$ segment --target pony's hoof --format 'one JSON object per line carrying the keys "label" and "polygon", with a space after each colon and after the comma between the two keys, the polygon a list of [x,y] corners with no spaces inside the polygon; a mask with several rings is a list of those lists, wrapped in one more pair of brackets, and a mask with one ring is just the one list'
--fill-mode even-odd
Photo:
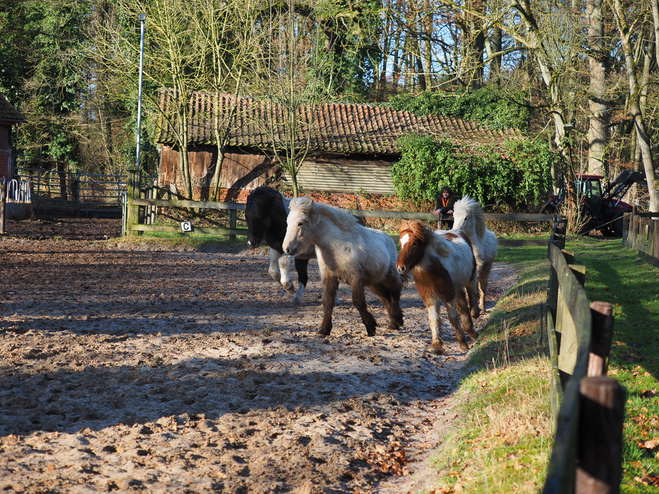
{"label": "pony's hoof", "polygon": [[288,282],[290,283],[282,284],[282,285],[286,290],[289,293],[293,293],[296,291],[292,282]]}
{"label": "pony's hoof", "polygon": [[329,336],[331,332],[331,328],[327,329],[325,329],[321,328],[318,333],[321,336],[326,337],[324,336]]}
{"label": "pony's hoof", "polygon": [[478,338],[478,334],[474,331],[469,331],[471,332],[467,332],[467,333],[474,341]]}
{"label": "pony's hoof", "polygon": [[376,335],[376,332],[375,328],[371,329],[367,328],[367,336],[371,337]]}
{"label": "pony's hoof", "polygon": [[469,347],[467,343],[465,342],[460,342],[460,348],[463,352],[467,352],[469,349]]}
{"label": "pony's hoof", "polygon": [[471,315],[472,319],[477,319],[480,317],[481,311],[481,310],[477,308],[473,308],[471,311]]}
{"label": "pony's hoof", "polygon": [[399,330],[401,327],[402,326],[397,323],[393,322],[390,322],[387,329],[392,330]]}
{"label": "pony's hoof", "polygon": [[435,341],[430,345],[429,350],[434,353],[438,355],[443,355],[445,352],[445,350],[443,342],[439,341]]}

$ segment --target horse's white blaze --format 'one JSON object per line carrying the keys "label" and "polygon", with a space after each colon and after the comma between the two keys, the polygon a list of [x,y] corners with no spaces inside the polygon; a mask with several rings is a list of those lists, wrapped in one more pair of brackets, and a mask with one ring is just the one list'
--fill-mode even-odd
{"label": "horse's white blaze", "polygon": [[409,235],[410,234],[406,233],[400,239],[401,250],[402,249],[403,249],[406,244],[409,240]]}

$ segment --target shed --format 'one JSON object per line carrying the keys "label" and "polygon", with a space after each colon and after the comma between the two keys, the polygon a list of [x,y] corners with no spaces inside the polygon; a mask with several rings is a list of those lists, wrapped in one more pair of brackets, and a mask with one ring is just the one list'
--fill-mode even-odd
{"label": "shed", "polygon": [[[391,165],[401,157],[401,151],[396,142],[399,137],[415,133],[447,138],[461,146],[474,147],[486,144],[495,144],[522,136],[518,130],[492,130],[469,121],[437,115],[419,117],[410,112],[364,104],[326,103],[312,107],[302,107],[297,118],[310,129],[310,151],[298,175],[298,184],[305,190],[351,193],[362,191],[377,194],[393,193],[390,173]],[[280,138],[285,129],[281,122],[284,114],[278,106],[271,107],[268,102],[245,97],[199,92],[191,92],[188,101],[189,117],[188,133],[190,167],[195,195],[205,199],[217,158],[215,125],[223,132],[230,111],[235,111],[235,119],[228,132],[229,138],[223,165],[222,187],[228,189],[230,195],[237,197],[241,191],[249,191],[265,183],[277,171],[266,151]],[[159,186],[181,185],[179,173],[179,154],[175,142],[177,93],[173,90],[164,90],[160,95],[161,118],[157,140],[161,147],[161,156],[159,168]],[[307,134],[297,137],[303,143]]]}
{"label": "shed", "polygon": [[25,118],[18,111],[4,96],[0,94],[0,179],[11,179],[15,174],[12,152],[12,126],[26,122]]}

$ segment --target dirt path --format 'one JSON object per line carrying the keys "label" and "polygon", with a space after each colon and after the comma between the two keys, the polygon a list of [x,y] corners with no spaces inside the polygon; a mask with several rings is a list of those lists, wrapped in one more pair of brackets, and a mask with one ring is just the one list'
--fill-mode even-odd
{"label": "dirt path", "polygon": [[[289,295],[267,276],[267,251],[207,252],[150,251],[101,241],[31,240],[12,234],[0,240],[3,275],[0,302],[0,489],[6,492],[183,492],[278,493],[409,492],[423,470],[422,461],[436,444],[436,429],[450,413],[450,396],[466,359],[446,327],[449,355],[438,358],[427,350],[430,339],[426,314],[412,284],[406,286],[402,301],[406,324],[401,331],[386,330],[386,311],[369,291],[367,301],[382,327],[369,339],[344,285],[340,288],[341,305],[335,309],[333,333],[325,340],[317,335],[321,317],[319,276],[315,262],[310,265],[310,284],[301,307],[291,307]],[[514,282],[514,273],[499,264],[494,269],[488,307]]]}

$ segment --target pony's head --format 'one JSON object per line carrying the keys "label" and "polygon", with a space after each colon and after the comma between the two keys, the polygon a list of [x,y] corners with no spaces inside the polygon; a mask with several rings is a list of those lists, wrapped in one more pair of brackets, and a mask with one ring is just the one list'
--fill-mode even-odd
{"label": "pony's head", "polygon": [[283,243],[283,250],[289,255],[294,255],[299,252],[304,252],[310,249],[313,242],[309,237],[313,230],[313,226],[310,218],[314,203],[309,197],[299,197],[292,200],[289,205],[290,211],[287,220],[287,228]]}
{"label": "pony's head", "polygon": [[453,229],[474,229],[479,238],[483,237],[485,230],[485,225],[482,207],[477,201],[468,195],[466,195],[455,202],[453,216],[454,220]]}
{"label": "pony's head", "polygon": [[247,236],[247,243],[252,248],[257,248],[260,244],[264,235],[277,223],[283,228],[286,216],[286,212],[283,201],[282,195],[276,190],[266,186],[255,188],[250,194],[247,199],[245,209],[245,217],[248,229]]}
{"label": "pony's head", "polygon": [[405,274],[411,271],[422,259],[425,253],[426,249],[432,238],[432,230],[418,220],[403,220],[399,229],[401,249],[398,258],[396,266],[397,270],[400,274]]}

